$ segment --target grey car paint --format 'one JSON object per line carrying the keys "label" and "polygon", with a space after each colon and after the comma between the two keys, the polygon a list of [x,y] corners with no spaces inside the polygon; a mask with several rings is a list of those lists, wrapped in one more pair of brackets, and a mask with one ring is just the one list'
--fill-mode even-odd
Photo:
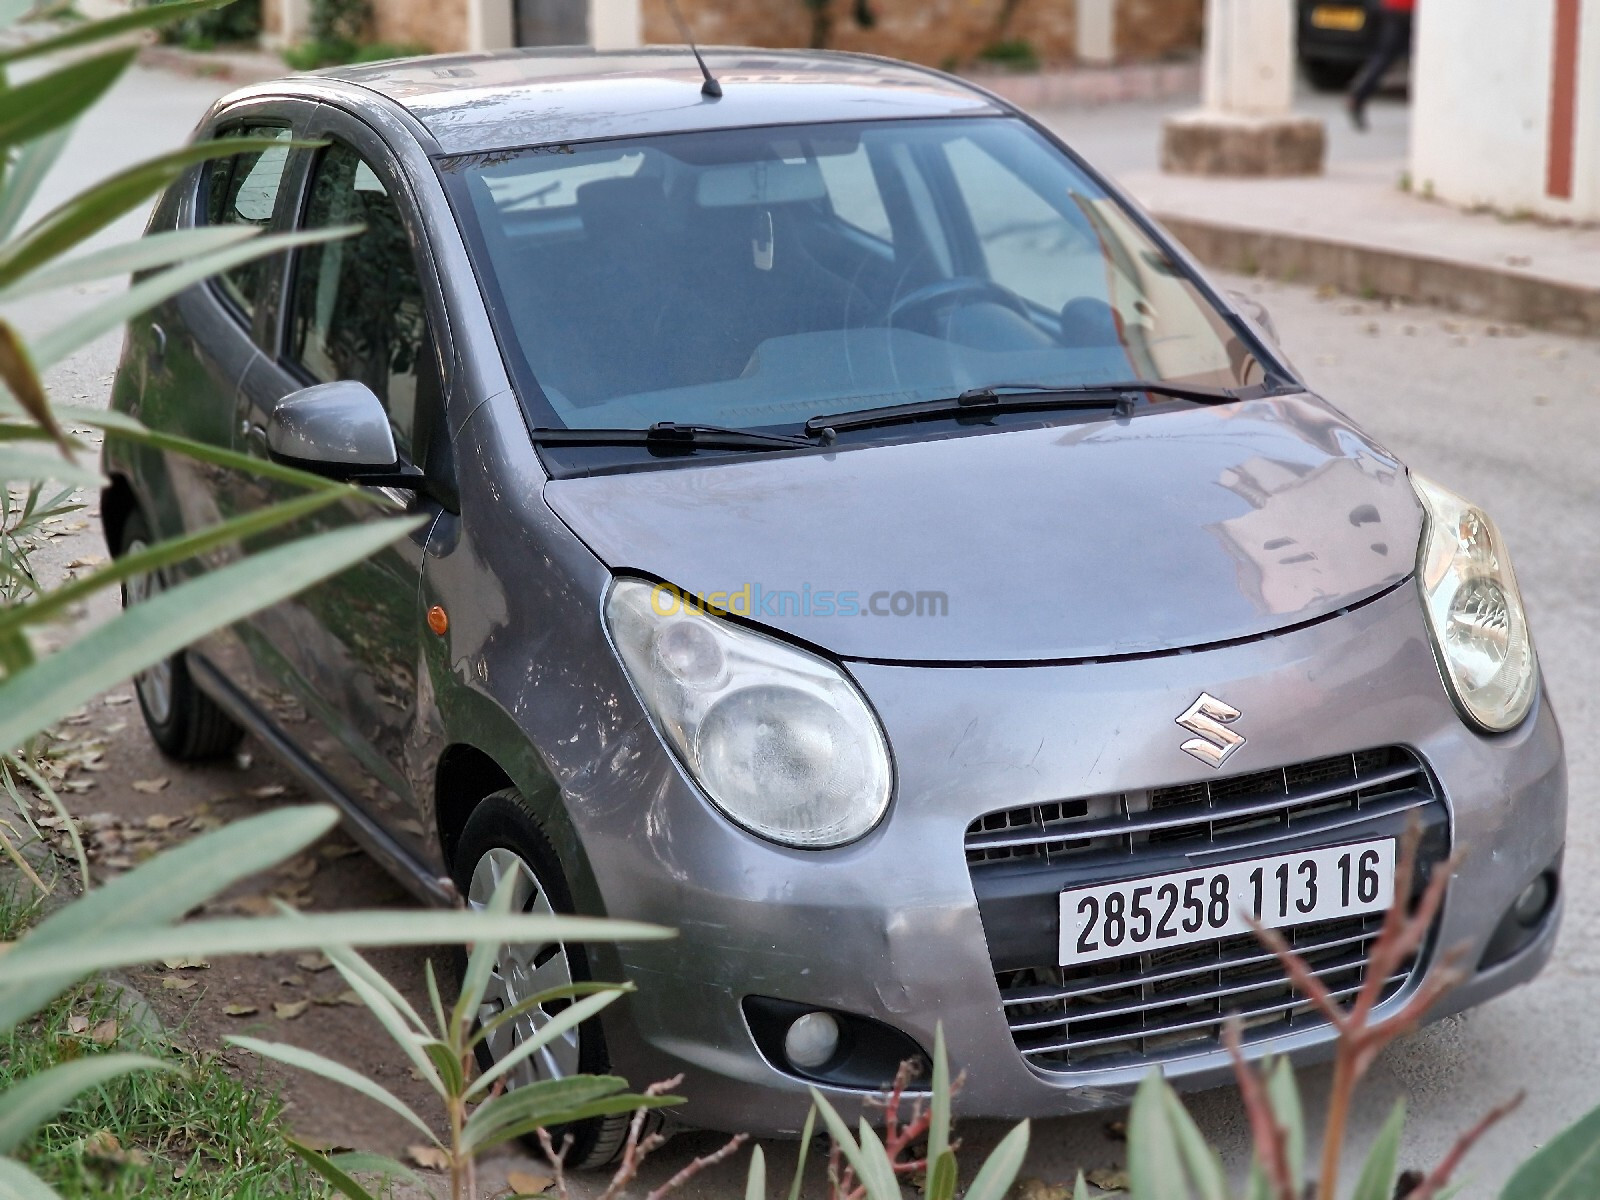
{"label": "grey car paint", "polygon": [[[1476,962],[1506,907],[1561,855],[1567,795],[1559,729],[1544,697],[1517,730],[1490,738],[1468,730],[1442,687],[1410,572],[1421,518],[1399,464],[1315,397],[1074,421],[1056,427],[550,482],[541,468],[430,154],[722,124],[1009,112],[999,100],[936,74],[855,57],[720,52],[709,56],[728,96],[704,102],[692,62],[671,50],[627,56],[457,57],[263,85],[221,101],[200,132],[263,112],[364,138],[402,194],[442,333],[439,357],[458,501],[404,497],[433,520],[380,571],[350,582],[392,653],[378,661],[338,649],[348,631],[302,622],[318,641],[301,673],[339,667],[349,685],[329,694],[328,736],[275,710],[262,690],[260,627],[192,651],[196,678],[349,815],[353,832],[421,896],[442,903],[453,840],[476,800],[511,781],[541,813],[584,911],[665,919],[682,931],[675,944],[597,948],[596,973],[640,985],[605,1021],[614,1067],[637,1082],[686,1072],[684,1120],[708,1127],[794,1133],[805,1115],[807,1083],[758,1052],[739,1005],[752,992],[873,1016],[928,1046],[943,1021],[957,1066],[971,1071],[957,1108],[973,1116],[1071,1112],[1125,1100],[1139,1069],[1043,1073],[1020,1057],[1004,1022],[961,835],[971,820],[1003,806],[1192,782],[1198,772],[1173,721],[1203,690],[1227,697],[1248,736],[1229,775],[1385,744],[1409,747],[1427,764],[1447,805],[1451,844],[1462,854],[1435,940]],[[772,587],[931,587],[950,593],[949,618],[849,620],[762,616],[765,625],[841,660],[883,720],[898,774],[889,817],[860,842],[822,853],[784,849],[740,831],[714,810],[661,741],[606,640],[600,610],[614,573],[631,569],[708,591],[756,580]],[[209,289],[195,289],[131,329],[114,402],[178,432],[231,444],[292,389],[270,360],[277,310],[259,316],[247,354]],[[111,452],[108,534],[135,503],[168,535],[265,498],[172,458]],[[1534,975],[1551,953],[1560,910],[1516,956],[1469,979],[1446,1003],[1464,1007]],[[402,686],[406,710],[381,730],[357,728],[360,687]],[[1163,1066],[1184,1087],[1221,1082],[1225,1057],[1214,1049]],[[1310,1059],[1328,1051],[1328,1030],[1311,1025],[1260,1045]],[[155,227],[179,218],[192,178],[156,210]],[[422,616],[434,604],[451,614],[447,636],[427,633]],[[830,1088],[840,1105],[859,1107],[860,1092]]]}

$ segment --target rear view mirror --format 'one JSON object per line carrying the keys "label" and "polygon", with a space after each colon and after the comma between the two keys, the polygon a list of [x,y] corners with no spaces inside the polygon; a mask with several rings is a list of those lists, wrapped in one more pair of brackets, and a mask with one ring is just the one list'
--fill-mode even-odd
{"label": "rear view mirror", "polygon": [[389,420],[380,400],[367,385],[354,381],[339,381],[316,385],[288,395],[279,401],[268,418],[267,447],[272,459],[328,477],[358,481],[365,476],[392,475],[400,468]]}

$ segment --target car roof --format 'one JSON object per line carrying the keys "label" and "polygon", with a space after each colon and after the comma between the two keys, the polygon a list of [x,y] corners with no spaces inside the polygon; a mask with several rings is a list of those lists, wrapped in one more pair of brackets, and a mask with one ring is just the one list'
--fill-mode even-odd
{"label": "car roof", "polygon": [[992,96],[941,73],[894,61],[852,54],[720,48],[704,49],[705,60],[725,90],[720,100],[702,96],[700,71],[687,47],[657,47],[604,54],[586,49],[545,49],[431,56],[330,69],[317,75],[375,91],[407,109],[430,133],[446,155],[597,139],[706,129],[874,119],[999,114],[1005,110]]}

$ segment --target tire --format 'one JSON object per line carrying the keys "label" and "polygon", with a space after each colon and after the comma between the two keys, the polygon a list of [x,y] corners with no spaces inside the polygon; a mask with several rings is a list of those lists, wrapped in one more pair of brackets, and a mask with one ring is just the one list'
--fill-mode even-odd
{"label": "tire", "polygon": [[[135,692],[148,730],[161,752],[177,761],[199,761],[227,755],[236,748],[244,731],[208,696],[193,683],[183,651],[134,676]],[[152,545],[155,541],[145,516],[136,510],[124,521],[118,558]],[[165,585],[158,572],[129,579],[122,587],[123,607],[128,608],[160,592]]]}
{"label": "tire", "polygon": [[1308,81],[1314,90],[1321,92],[1340,92],[1346,90],[1359,72],[1361,64],[1325,59],[1302,59],[1301,64]]}
{"label": "tire", "polygon": [[[516,870],[524,876],[513,908],[522,912],[572,913],[571,893],[551,843],[527,803],[516,789],[507,789],[489,796],[473,811],[461,835],[453,866],[454,882],[471,909],[487,906],[497,880]],[[508,976],[506,950],[496,964],[480,1019],[496,1006],[503,1008],[563,982],[586,982],[592,979],[583,946],[553,943],[542,947],[521,947],[523,963],[512,953]],[[559,1038],[550,1051],[535,1055],[511,1073],[512,1086],[575,1073],[608,1074],[611,1066],[598,1019],[581,1024],[572,1037]],[[566,1137],[572,1138],[565,1165],[575,1170],[595,1170],[614,1162],[624,1148],[631,1114],[614,1114],[547,1130],[558,1149]],[[477,1050],[480,1066],[486,1069],[522,1039],[518,1030],[501,1033],[498,1044],[481,1043]],[[540,1009],[531,1026],[536,1029],[569,1002],[559,1001]],[[465,955],[457,953],[458,969],[465,967]]]}

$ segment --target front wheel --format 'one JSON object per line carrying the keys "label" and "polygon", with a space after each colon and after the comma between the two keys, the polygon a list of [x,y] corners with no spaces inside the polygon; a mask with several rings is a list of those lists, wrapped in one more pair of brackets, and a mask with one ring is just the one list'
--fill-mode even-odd
{"label": "front wheel", "polygon": [[[538,821],[517,789],[506,789],[485,799],[467,820],[454,861],[455,883],[471,909],[485,910],[503,880],[513,879],[512,911],[542,915],[572,913],[571,895],[555,852]],[[478,1013],[480,1026],[543,991],[592,979],[581,944],[553,943],[502,947]],[[506,1078],[510,1088],[574,1074],[609,1074],[609,1061],[599,1020],[591,1020],[564,1033],[519,1064]],[[557,1148],[568,1135],[572,1138],[565,1165],[579,1170],[604,1167],[615,1159],[625,1143],[630,1114],[614,1114],[547,1130]],[[480,1066],[487,1069],[538,1031],[571,1002],[563,999],[540,1005],[480,1043],[477,1052]]]}
{"label": "front wheel", "polygon": [[1348,88],[1360,70],[1361,64],[1325,59],[1302,59],[1301,64],[1308,81],[1314,90],[1322,92],[1341,92]]}

